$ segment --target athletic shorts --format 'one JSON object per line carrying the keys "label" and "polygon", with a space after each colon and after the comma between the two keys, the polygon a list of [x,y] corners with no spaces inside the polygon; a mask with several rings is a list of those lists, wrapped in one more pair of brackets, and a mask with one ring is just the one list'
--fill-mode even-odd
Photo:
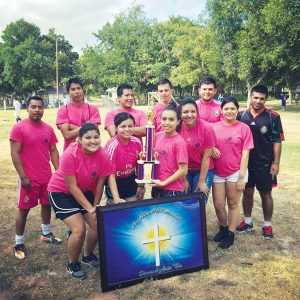
{"label": "athletic shorts", "polygon": [[180,195],[182,195],[182,192],[180,191],[168,190],[160,189],[156,187],[153,187],[151,193],[152,198],[166,197],[170,197]]}
{"label": "athletic shorts", "polygon": [[268,166],[263,166],[262,168],[254,170],[249,170],[249,177],[247,185],[246,183],[246,188],[255,187],[258,191],[265,192],[269,192],[273,189],[271,188],[277,186],[277,179],[275,175],[274,179],[270,173],[271,165],[266,165]]}
{"label": "athletic shorts", "polygon": [[[124,178],[116,179],[117,186],[119,195],[121,199],[133,198],[136,197],[137,189],[137,184],[135,181],[136,176],[134,174],[130,176]],[[105,187],[105,193],[107,197],[107,199],[113,199],[113,196],[107,184]]]}
{"label": "athletic shorts", "polygon": [[[83,214],[88,212],[83,208],[75,199],[73,195],[60,192],[49,192],[49,200],[57,218],[63,220],[75,214],[79,213]],[[92,192],[88,191],[88,192],[83,193],[89,202],[92,204],[94,203],[94,196]]]}
{"label": "athletic shorts", "polygon": [[37,181],[31,181],[31,185],[30,189],[26,189],[22,188],[20,180],[19,181],[19,191],[18,208],[21,209],[30,209],[36,206],[37,206],[39,202],[41,205],[47,205],[49,204],[47,188],[48,183],[44,183],[42,184]]}
{"label": "athletic shorts", "polygon": [[[237,182],[238,180],[239,175],[239,171],[236,172],[228,176],[224,177],[219,176],[215,174],[213,180],[214,183],[218,183],[233,182]],[[244,178],[246,183],[248,180],[248,170],[247,170]]]}

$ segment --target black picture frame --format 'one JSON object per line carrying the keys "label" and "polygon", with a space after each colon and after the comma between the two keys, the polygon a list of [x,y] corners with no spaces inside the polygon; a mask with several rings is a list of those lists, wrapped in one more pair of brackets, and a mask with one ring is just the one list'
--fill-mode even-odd
{"label": "black picture frame", "polygon": [[206,221],[205,202],[202,192],[177,196],[143,200],[108,206],[100,206],[96,208],[100,265],[101,288],[103,292],[136,284],[150,278],[160,279],[209,268]]}

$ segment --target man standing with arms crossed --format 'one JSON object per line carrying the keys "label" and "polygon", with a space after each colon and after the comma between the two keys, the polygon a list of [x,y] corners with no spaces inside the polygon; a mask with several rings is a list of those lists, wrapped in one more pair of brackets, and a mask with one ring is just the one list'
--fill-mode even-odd
{"label": "man standing with arms crossed", "polygon": [[78,136],[80,127],[86,122],[90,122],[98,126],[102,123],[101,122],[99,111],[97,107],[84,102],[84,96],[83,85],[81,81],[77,78],[72,78],[68,80],[66,85],[66,89],[68,93],[71,100],[67,105],[61,106],[57,113],[56,124],[61,132],[65,140],[64,145],[64,150],[73,142],[75,141]]}
{"label": "man standing with arms crossed", "polygon": [[50,164],[50,158],[55,169],[58,168],[59,155],[56,147],[57,139],[51,126],[42,121],[44,110],[44,103],[42,98],[37,96],[32,96],[27,100],[28,114],[28,118],[18,123],[11,128],[10,139],[11,155],[14,166],[19,176],[19,189],[18,212],[16,218],[16,232],[14,252],[16,258],[20,259],[24,259],[26,255],[26,250],[24,244],[24,234],[27,217],[31,208],[37,206],[39,199],[41,206],[41,216],[42,222],[41,226],[42,230],[41,241],[49,243],[57,244],[62,241],[53,235],[50,222],[51,214],[51,208],[48,199],[47,185],[52,174]]}
{"label": "man standing with arms crossed", "polygon": [[277,184],[276,176],[279,174],[279,168],[281,153],[281,143],[284,139],[283,131],[280,117],[277,112],[265,108],[265,104],[268,96],[268,88],[262,85],[257,85],[252,88],[250,96],[250,109],[240,113],[237,119],[247,124],[250,128],[253,136],[254,148],[250,151],[249,164],[248,163],[249,176],[243,196],[243,202],[244,218],[240,224],[236,229],[240,233],[253,230],[252,214],[254,189],[255,186],[259,192],[262,202],[262,206],[264,218],[264,222],[262,228],[262,233],[265,238],[271,239],[273,236],[271,221],[273,212],[272,186]]}

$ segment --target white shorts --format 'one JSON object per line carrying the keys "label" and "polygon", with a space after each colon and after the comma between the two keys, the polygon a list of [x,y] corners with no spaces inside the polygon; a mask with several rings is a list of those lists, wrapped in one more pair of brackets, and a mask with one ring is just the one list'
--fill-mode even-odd
{"label": "white shorts", "polygon": [[[214,183],[219,183],[232,182],[236,182],[238,181],[239,171],[236,172],[228,176],[224,177],[219,176],[215,174],[213,180]],[[248,170],[247,168],[245,175],[245,182],[249,181],[248,180]]]}

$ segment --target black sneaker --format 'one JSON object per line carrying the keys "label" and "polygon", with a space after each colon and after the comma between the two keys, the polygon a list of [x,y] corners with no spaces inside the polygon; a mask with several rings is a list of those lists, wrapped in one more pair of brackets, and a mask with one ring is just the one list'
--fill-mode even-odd
{"label": "black sneaker", "polygon": [[252,231],[253,229],[253,223],[249,224],[246,223],[244,219],[243,219],[240,224],[236,227],[236,232],[241,233],[245,232],[246,231]]}
{"label": "black sneaker", "polygon": [[86,278],[87,274],[83,271],[82,272],[80,263],[68,263],[66,270],[73,278],[78,279],[82,279]]}
{"label": "black sneaker", "polygon": [[214,236],[213,241],[215,242],[219,242],[225,238],[227,236],[228,232],[228,226],[224,227],[225,226],[220,225],[218,233]]}
{"label": "black sneaker", "polygon": [[26,249],[24,244],[17,244],[19,245],[15,245],[14,250],[14,256],[18,259],[23,260],[21,259],[25,259],[26,255]]}
{"label": "black sneaker", "polygon": [[227,236],[222,240],[221,241],[219,245],[222,249],[226,249],[233,245],[234,241],[234,233],[230,231],[228,231]]}
{"label": "black sneaker", "polygon": [[91,255],[86,256],[82,256],[82,258],[81,262],[84,264],[86,264],[94,268],[98,268],[100,267],[100,263],[96,255],[92,253]]}
{"label": "black sneaker", "polygon": [[264,237],[268,239],[272,239],[273,238],[272,227],[273,226],[265,226],[263,227],[262,228],[262,233]]}

